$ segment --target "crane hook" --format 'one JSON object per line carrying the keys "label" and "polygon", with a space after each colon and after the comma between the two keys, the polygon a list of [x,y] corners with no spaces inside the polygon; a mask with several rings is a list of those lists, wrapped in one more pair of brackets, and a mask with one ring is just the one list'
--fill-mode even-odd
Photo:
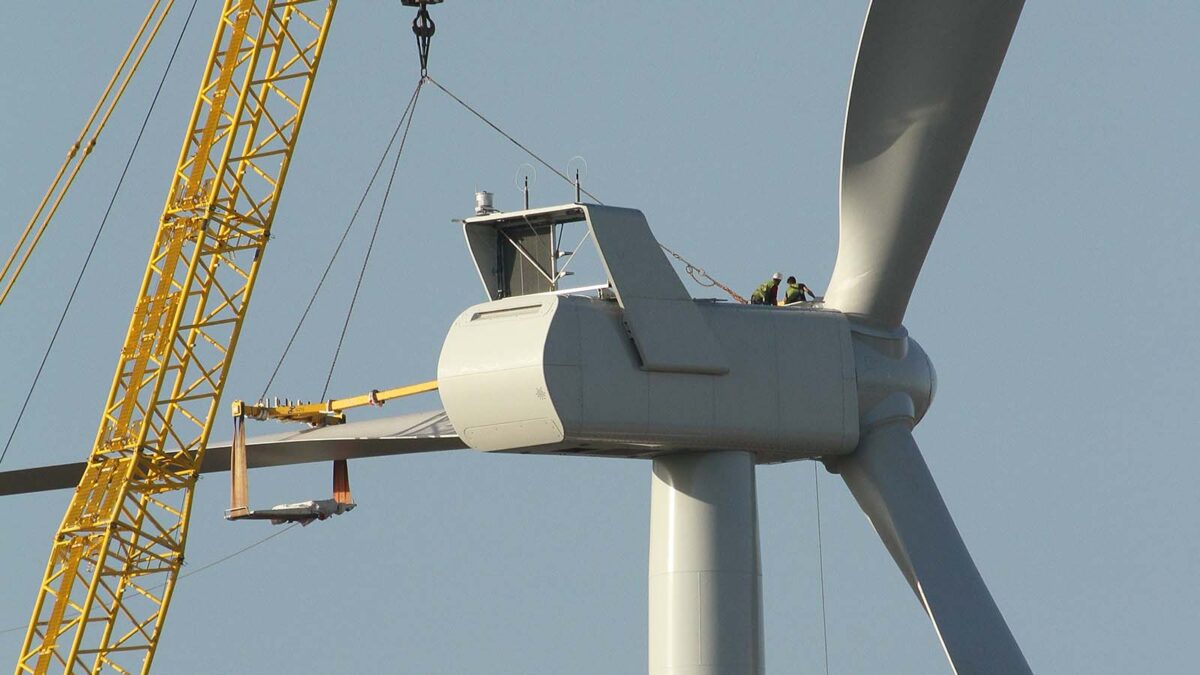
{"label": "crane hook", "polygon": [[418,49],[421,67],[421,76],[425,77],[427,73],[427,64],[431,38],[436,31],[436,27],[427,10],[427,4],[426,0],[420,0],[418,12],[412,23],[412,30],[417,39]]}

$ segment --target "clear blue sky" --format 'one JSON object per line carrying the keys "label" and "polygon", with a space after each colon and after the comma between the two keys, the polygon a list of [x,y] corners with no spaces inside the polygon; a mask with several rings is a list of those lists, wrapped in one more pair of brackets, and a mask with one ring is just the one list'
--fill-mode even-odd
{"label": "clear blue sky", "polygon": [[[913,298],[905,323],[938,365],[940,395],[916,435],[969,547],[1035,671],[1047,673],[1191,672],[1200,658],[1200,536],[1198,355],[1200,90],[1200,4],[1179,2],[1029,2],[976,141]],[[359,511],[291,532],[180,584],[156,662],[158,672],[632,673],[645,671],[648,463],[459,453],[357,461],[350,467]],[[837,250],[837,169],[845,102],[865,2],[480,2],[451,1],[437,7],[431,73],[562,168],[576,154],[590,164],[586,186],[607,202],[643,209],[660,239],[745,293],[776,269],[795,274],[822,293]],[[520,205],[512,175],[526,158],[433,89],[426,91],[332,390],[347,394],[428,379],[449,321],[482,296],[453,218],[468,214],[475,188],[494,190],[501,209]],[[257,396],[418,75],[408,10],[393,2],[345,2],[339,11],[228,388],[228,397]],[[87,280],[3,469],[81,460],[89,449],[215,24],[215,3],[202,1]],[[128,40],[145,3],[12,3],[0,25],[0,250],[10,248]],[[950,672],[929,622],[839,478],[820,473],[831,674]],[[0,318],[0,431],[6,437],[164,63],[165,37]],[[801,463],[759,469],[768,671],[823,673],[813,466]],[[68,492],[5,498],[0,506],[0,631],[0,661],[13,662]],[[273,392],[290,397],[318,397],[359,259],[347,257]],[[225,523],[226,480],[218,474],[200,484],[186,572],[269,534],[268,526]],[[256,505],[324,495],[330,480],[324,465],[254,474]],[[534,204],[569,202],[571,191],[540,171]],[[359,225],[350,252],[360,254],[369,230]]]}

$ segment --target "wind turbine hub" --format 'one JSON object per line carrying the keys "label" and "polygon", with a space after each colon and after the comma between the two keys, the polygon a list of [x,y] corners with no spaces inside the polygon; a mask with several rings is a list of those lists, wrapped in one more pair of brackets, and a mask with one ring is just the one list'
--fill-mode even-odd
{"label": "wind turbine hub", "polygon": [[851,339],[854,349],[861,433],[865,433],[875,426],[898,419],[907,419],[911,427],[920,421],[932,403],[936,390],[936,372],[931,361],[921,346],[902,329],[886,334],[851,324]]}

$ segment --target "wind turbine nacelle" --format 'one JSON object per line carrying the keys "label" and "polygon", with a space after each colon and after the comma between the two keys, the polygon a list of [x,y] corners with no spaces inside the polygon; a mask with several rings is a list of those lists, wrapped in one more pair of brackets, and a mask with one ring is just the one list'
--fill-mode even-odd
{"label": "wind turbine nacelle", "polygon": [[666,452],[740,449],[753,451],[760,463],[852,453],[859,439],[859,406],[854,348],[848,320],[838,311],[790,310],[702,301],[693,301],[726,366],[721,373],[686,372],[687,367],[647,363],[635,341],[623,309],[612,299],[548,293],[507,298],[470,307],[454,321],[443,345],[438,366],[440,396],[452,424],[466,444],[477,450],[648,458]]}

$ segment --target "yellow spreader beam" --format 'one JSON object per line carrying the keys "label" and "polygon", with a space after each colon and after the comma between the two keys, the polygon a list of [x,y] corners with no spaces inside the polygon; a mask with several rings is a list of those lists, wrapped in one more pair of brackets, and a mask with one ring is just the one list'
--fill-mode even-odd
{"label": "yellow spreader beam", "polygon": [[436,380],[385,390],[373,390],[367,394],[315,403],[303,403],[269,406],[263,404],[251,405],[239,400],[232,402],[232,413],[235,418],[250,418],[258,420],[271,420],[304,422],[314,426],[325,426],[345,423],[346,419],[343,411],[351,408],[367,406],[381,406],[387,401],[399,398],[437,390],[439,384]]}

